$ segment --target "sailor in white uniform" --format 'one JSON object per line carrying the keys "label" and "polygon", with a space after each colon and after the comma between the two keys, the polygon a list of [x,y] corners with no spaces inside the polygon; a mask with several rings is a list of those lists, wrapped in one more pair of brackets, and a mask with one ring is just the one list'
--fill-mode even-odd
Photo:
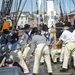
{"label": "sailor in white uniform", "polygon": [[64,72],[68,71],[68,63],[70,56],[71,55],[72,55],[74,62],[74,68],[75,66],[75,31],[72,27],[71,29],[69,24],[68,27],[62,34],[59,39],[58,43],[56,44],[60,44],[59,45],[63,43],[61,42],[65,42],[66,43],[64,53],[64,57],[62,69],[59,71]]}

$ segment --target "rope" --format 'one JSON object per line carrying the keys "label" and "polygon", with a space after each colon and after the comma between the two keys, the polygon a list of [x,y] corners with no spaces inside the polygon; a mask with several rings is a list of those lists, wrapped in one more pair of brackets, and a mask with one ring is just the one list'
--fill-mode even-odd
{"label": "rope", "polygon": [[72,1],[75,7],[75,3],[74,0],[72,0]]}
{"label": "rope", "polygon": [[21,15],[25,5],[26,5],[27,0],[25,0],[25,1],[22,8],[18,18],[17,21],[17,23]]}

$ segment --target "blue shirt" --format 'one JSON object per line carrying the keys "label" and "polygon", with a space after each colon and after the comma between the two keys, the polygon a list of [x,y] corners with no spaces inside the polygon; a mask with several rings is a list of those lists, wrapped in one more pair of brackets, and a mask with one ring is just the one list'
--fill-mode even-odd
{"label": "blue shirt", "polygon": [[20,36],[19,40],[23,40],[24,41],[20,44],[24,47],[25,47],[27,43],[28,37],[28,35],[24,33],[22,36]]}
{"label": "blue shirt", "polygon": [[15,50],[21,50],[21,44],[18,42],[13,43],[13,45],[10,41],[9,43],[7,43],[8,48],[10,51]]}

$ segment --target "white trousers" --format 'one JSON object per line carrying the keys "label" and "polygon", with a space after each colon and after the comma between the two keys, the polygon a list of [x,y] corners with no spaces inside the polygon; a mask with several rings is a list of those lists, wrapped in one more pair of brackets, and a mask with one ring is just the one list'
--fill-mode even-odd
{"label": "white trousers", "polygon": [[64,56],[65,45],[67,44],[63,44],[61,49],[60,56],[60,60],[58,61],[63,62]]}
{"label": "white trousers", "polygon": [[69,55],[72,55],[74,62],[74,68],[75,66],[75,42],[70,42],[65,45],[64,56],[63,66],[62,67],[67,69],[68,67],[68,61],[71,61],[68,59],[72,56]]}
{"label": "white trousers", "polygon": [[[40,62],[43,63],[44,63],[44,59],[45,60],[43,56],[42,55]],[[53,49],[49,47],[49,52],[51,55],[51,49]]]}
{"label": "white trousers", "polygon": [[[36,73],[37,74],[39,69],[39,64],[40,64],[41,56],[43,56],[45,60],[47,66],[47,69],[48,69],[48,73],[52,72],[51,61],[50,59],[49,47],[47,45],[45,46],[45,44],[39,44],[39,45],[37,45],[36,49],[35,49],[35,59],[34,59],[33,73]],[[45,47],[44,46],[45,46]],[[44,47],[44,48],[43,47]]]}
{"label": "white trousers", "polygon": [[30,49],[30,47],[26,47],[24,50],[22,56],[23,54],[23,59],[26,59],[28,53]]}
{"label": "white trousers", "polygon": [[10,58],[13,59],[13,63],[16,62],[20,63],[18,64],[21,65],[22,69],[23,67],[24,73],[29,73],[29,71],[27,67],[25,62],[24,61],[22,54],[23,53],[19,50],[13,50],[15,51],[11,51],[10,54]]}

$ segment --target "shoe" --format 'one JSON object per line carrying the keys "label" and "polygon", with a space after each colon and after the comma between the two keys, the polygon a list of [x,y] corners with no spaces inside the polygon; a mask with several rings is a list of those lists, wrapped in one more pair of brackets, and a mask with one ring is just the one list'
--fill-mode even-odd
{"label": "shoe", "polygon": [[32,74],[24,74],[27,75],[34,75]]}
{"label": "shoe", "polygon": [[52,75],[52,73],[48,73],[48,75]]}
{"label": "shoe", "polygon": [[43,62],[41,63],[40,64],[40,65],[44,65],[44,62]]}
{"label": "shoe", "polygon": [[63,62],[60,62],[61,65]]}
{"label": "shoe", "polygon": [[57,64],[57,62],[53,62],[53,64]]}
{"label": "shoe", "polygon": [[34,73],[33,73],[33,75],[39,75]]}
{"label": "shoe", "polygon": [[73,66],[74,71],[75,69],[75,67]]}
{"label": "shoe", "polygon": [[67,72],[69,70],[67,69],[63,68],[59,71],[62,72]]}

